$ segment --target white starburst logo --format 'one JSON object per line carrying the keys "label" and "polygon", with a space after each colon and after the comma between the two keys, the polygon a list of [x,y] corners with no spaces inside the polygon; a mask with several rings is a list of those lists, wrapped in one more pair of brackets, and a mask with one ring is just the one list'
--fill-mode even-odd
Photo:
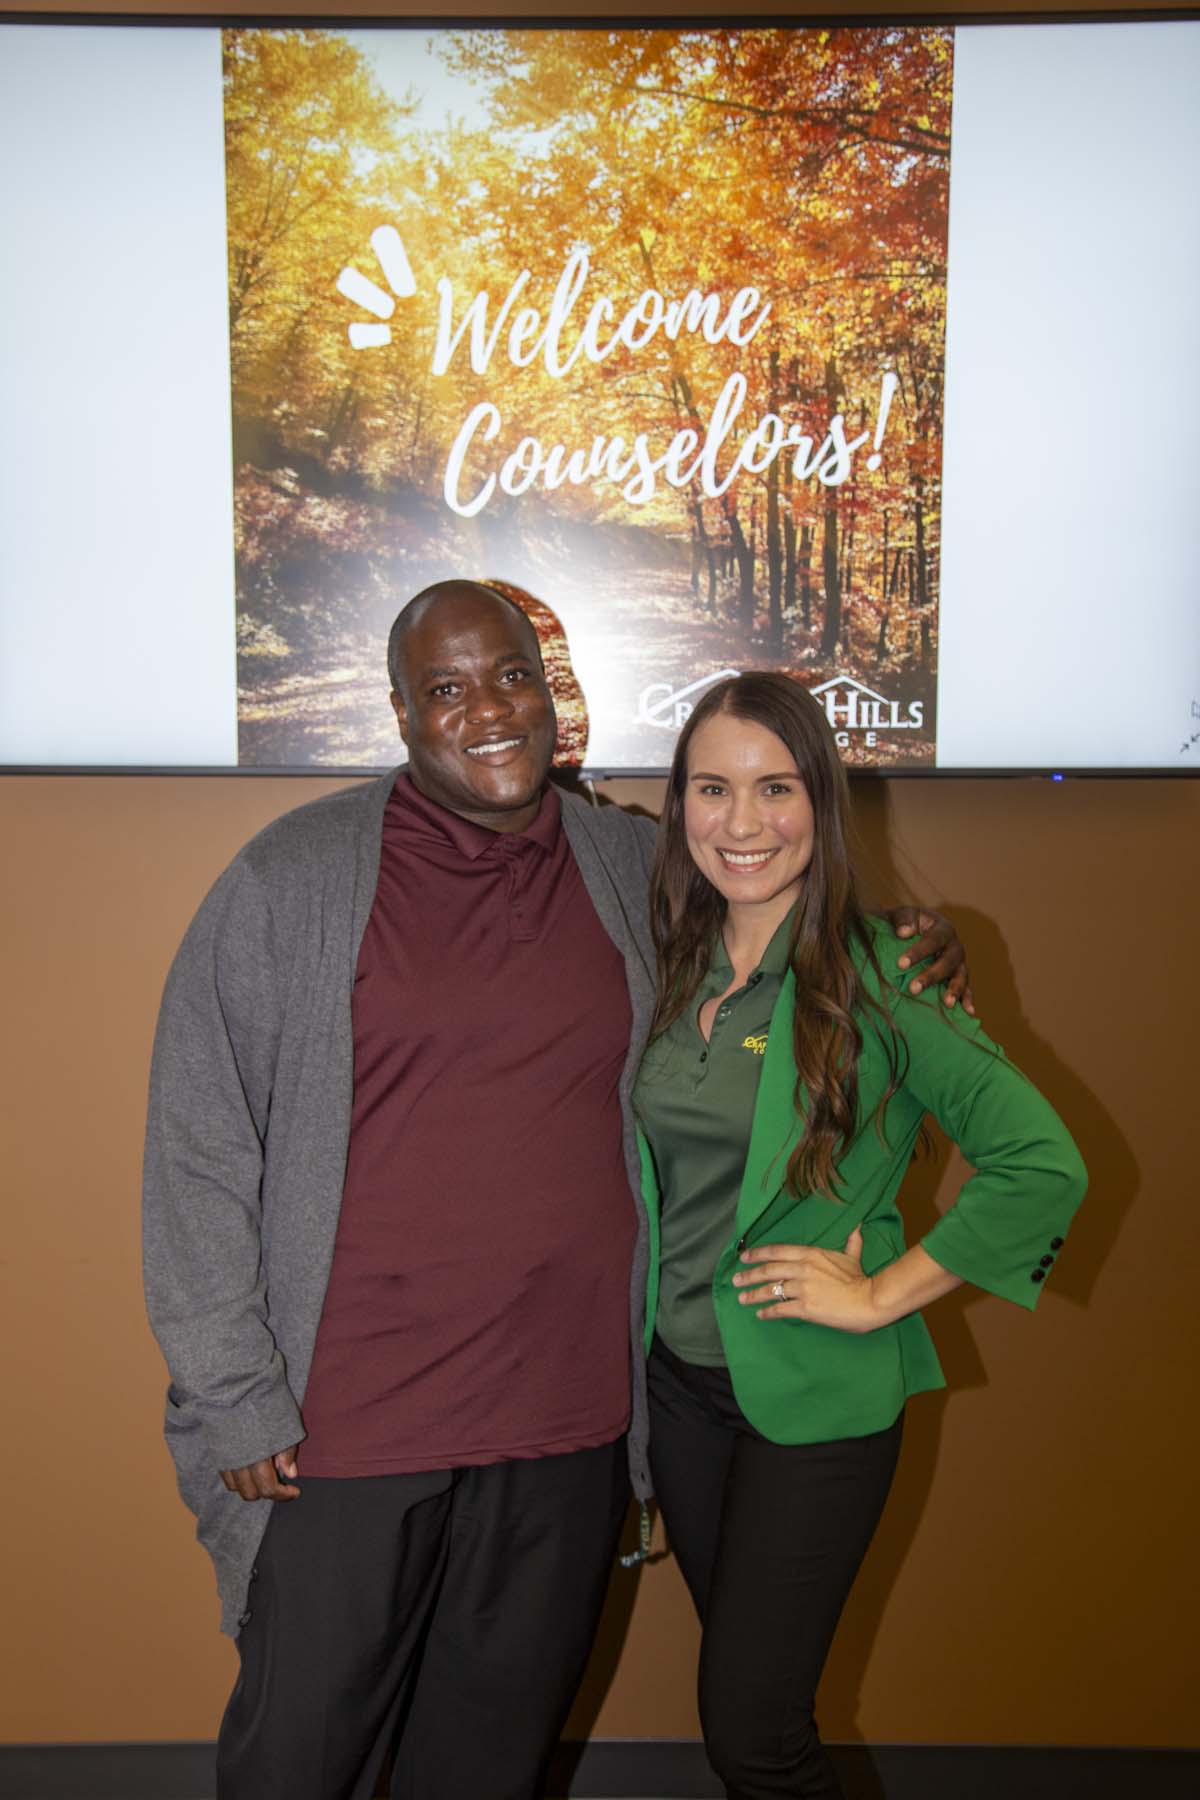
{"label": "white starburst logo", "polygon": [[[411,266],[400,235],[395,226],[383,225],[371,232],[370,242],[390,293],[354,267],[348,266],[342,269],[336,281],[337,291],[354,304],[383,321],[389,320],[395,311],[395,298],[410,298],[416,294],[416,285]],[[357,350],[385,346],[392,340],[389,324],[355,321],[348,326],[349,343]]]}

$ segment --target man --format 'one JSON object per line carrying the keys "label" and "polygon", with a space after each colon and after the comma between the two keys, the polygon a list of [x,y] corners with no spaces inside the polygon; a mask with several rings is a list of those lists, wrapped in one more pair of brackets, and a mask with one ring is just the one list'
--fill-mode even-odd
{"label": "man", "polygon": [[151,1319],[171,1371],[166,1426],[183,1493],[217,1566],[225,1629],[237,1632],[242,1670],[223,1723],[218,1758],[220,1800],[363,1800],[399,1731],[394,1793],[404,1800],[527,1800],[536,1790],[586,1661],[628,1493],[649,1496],[640,1320],[647,1240],[628,1093],[653,1015],[654,987],[646,901],[654,832],[616,807],[593,808],[546,785],[556,726],[534,631],[520,609],[491,589],[456,581],[425,590],[397,618],[388,648],[393,700],[408,768],[286,814],[244,848],[201,906],[169,975],[155,1049],[146,1163],[146,1279]]}

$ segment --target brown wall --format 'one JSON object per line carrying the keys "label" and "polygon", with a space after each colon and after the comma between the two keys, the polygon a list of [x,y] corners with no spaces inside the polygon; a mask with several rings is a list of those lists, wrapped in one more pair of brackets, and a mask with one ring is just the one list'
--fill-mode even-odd
{"label": "brown wall", "polygon": [[[1193,1544],[1187,1460],[1196,1461],[1184,1388],[1195,1321],[1194,976],[1186,957],[1200,884],[1200,787],[1167,781],[860,783],[856,804],[880,886],[945,904],[969,941],[986,1022],[1066,1114],[1093,1171],[1093,1191],[1036,1318],[991,1299],[951,1297],[934,1316],[952,1394],[914,1402],[897,1492],[848,1611],[824,1686],[823,1727],[837,1739],[1181,1743],[1191,1729],[1182,1691],[1194,1640],[1179,1595]],[[6,1624],[20,1655],[4,1685],[0,1735],[12,1740],[168,1739],[210,1736],[234,1665],[230,1645],[216,1636],[211,1574],[178,1501],[157,1430],[163,1373],[140,1309],[136,1207],[145,1071],[160,982],[179,936],[208,882],[255,827],[333,784],[316,780],[42,777],[0,782],[5,882],[5,1186],[9,1196],[0,1312],[12,1344],[4,1392]],[[693,1627],[673,1562],[618,1580],[612,1618],[576,1726],[607,1736],[693,1736]],[[911,1221],[928,1219],[940,1167],[924,1164],[912,1179]]]}
{"label": "brown wall", "polygon": [[[913,1403],[897,1491],[845,1617],[822,1692],[826,1735],[870,1740],[1184,1744],[1193,1736],[1184,1684],[1194,1653],[1190,1614],[1179,1603],[1195,1553],[1189,1501],[1197,1461],[1185,1383],[1194,1332],[1196,1159],[1191,1141],[1197,986],[1189,953],[1200,883],[1200,786],[1163,782],[910,781],[859,785],[858,812],[878,892],[944,904],[968,940],[985,1021],[1065,1113],[1093,1170],[1093,1191],[1036,1319],[989,1299],[952,1296],[932,1319],[952,1390]],[[0,1311],[8,1346],[0,1428],[8,1472],[2,1490],[6,1637],[19,1651],[1,1691],[0,1740],[200,1739],[213,1734],[235,1664],[231,1646],[217,1636],[210,1566],[193,1541],[157,1431],[164,1372],[140,1311],[136,1204],[147,1057],[161,979],[183,927],[209,882],[250,833],[279,812],[337,784],[305,778],[6,778],[0,782],[5,1017],[1,1164],[7,1200]],[[694,1626],[672,1561],[617,1579],[606,1627],[572,1728],[608,1737],[694,1736]],[[908,1217],[918,1227],[953,1190],[944,1155],[914,1171]],[[654,785],[626,783],[611,791],[653,805]]]}

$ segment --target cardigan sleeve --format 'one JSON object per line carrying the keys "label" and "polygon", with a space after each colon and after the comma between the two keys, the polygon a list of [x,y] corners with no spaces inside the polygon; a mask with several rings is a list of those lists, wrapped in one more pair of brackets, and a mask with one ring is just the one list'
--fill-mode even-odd
{"label": "cardigan sleeve", "polygon": [[903,1088],[935,1117],[974,1169],[953,1204],[921,1241],[934,1260],[965,1281],[1032,1309],[1064,1243],[1069,1223],[1087,1188],[1086,1170],[1073,1140],[1050,1104],[967,1014],[948,1014],[934,992],[917,998],[901,992],[894,1002],[894,1019],[907,1047],[908,1066]]}
{"label": "cardigan sleeve", "polygon": [[218,881],[193,920],[168,975],[159,1018],[152,1063],[143,1191],[143,1263],[149,1317],[170,1371],[172,1405],[201,1425],[214,1468],[241,1467],[296,1444],[304,1436],[298,1407],[287,1383],[284,1361],[269,1327],[262,1254],[261,1197],[265,1142],[283,1010],[270,907],[254,869],[239,858]]}

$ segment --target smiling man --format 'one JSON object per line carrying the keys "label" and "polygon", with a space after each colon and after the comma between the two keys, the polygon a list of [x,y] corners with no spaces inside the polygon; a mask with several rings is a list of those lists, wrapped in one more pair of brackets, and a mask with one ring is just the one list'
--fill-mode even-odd
{"label": "smiling man", "polygon": [[547,785],[556,722],[533,627],[516,606],[488,587],[456,581],[425,590],[398,616],[388,644],[392,697],[409,765],[284,816],[245,847],[205,900],[170,971],[155,1045],[145,1183],[145,1260],[150,1317],[171,1371],[166,1427],[183,1492],[216,1565],[226,1628],[237,1635],[242,1669],[220,1731],[220,1800],[366,1800],[390,1743],[399,1738],[393,1794],[403,1800],[527,1800],[536,1793],[587,1658],[628,1493],[649,1494],[641,1333],[647,1238],[629,1093],[655,1004],[646,894],[654,830],[615,807],[594,808]]}

